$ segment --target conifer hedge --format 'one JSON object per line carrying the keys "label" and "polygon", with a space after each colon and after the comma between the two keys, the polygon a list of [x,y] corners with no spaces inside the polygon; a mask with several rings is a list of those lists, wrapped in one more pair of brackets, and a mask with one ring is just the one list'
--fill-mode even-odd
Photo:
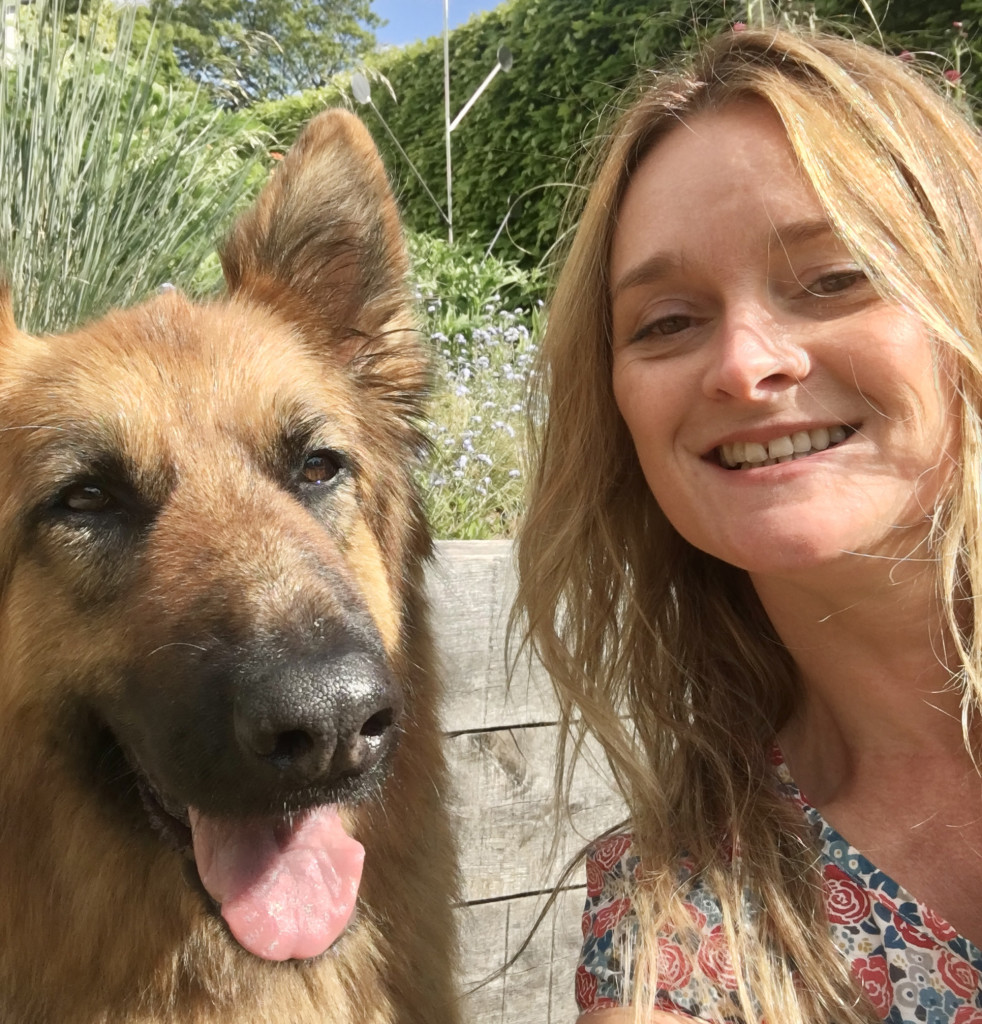
{"label": "conifer hedge", "polygon": [[[576,178],[585,140],[596,134],[605,113],[641,66],[649,66],[680,47],[689,28],[670,2],[657,14],[652,0],[512,0],[454,30],[450,37],[451,117],[457,113],[495,65],[498,46],[505,43],[514,55],[514,69],[497,77],[452,134],[454,234],[487,247],[508,216],[495,251],[525,251],[526,262],[540,262],[556,240],[561,211]],[[406,48],[381,52],[372,62],[372,70],[386,79],[393,94],[378,77],[372,84],[372,101],[442,207],[446,207],[443,40],[438,37]],[[447,229],[440,212],[393,144],[374,110],[357,106],[376,139],[395,182],[408,226],[416,230],[445,235]],[[313,112],[328,103],[355,103],[345,91],[345,79],[326,88],[253,108],[284,149]]]}
{"label": "conifer hedge", "polygon": [[[642,68],[654,67],[694,42],[697,36],[738,20],[746,4],[729,0],[564,0],[510,0],[454,30],[450,35],[451,117],[457,113],[494,66],[498,47],[504,42],[515,56],[512,72],[499,74],[452,135],[454,233],[486,248],[506,221],[494,251],[531,265],[547,259],[557,239],[564,205],[575,185],[586,144],[604,129],[622,91]],[[383,51],[373,57],[366,71],[372,79],[372,101],[441,206],[446,207],[443,39],[436,37],[406,48]],[[355,106],[372,131],[395,182],[406,221],[415,230],[446,235],[446,226],[437,208],[393,144],[374,109],[355,105],[343,75],[325,89],[259,105],[253,110],[285,149],[308,118],[324,105],[343,103]],[[952,30],[952,21],[982,9],[982,1],[906,0],[904,4],[867,0],[880,22],[888,48],[930,48],[943,62],[966,35],[973,26]],[[843,20],[852,28],[868,21],[858,0],[777,0],[774,6],[828,22]],[[960,87],[969,95],[977,85],[968,61]]]}

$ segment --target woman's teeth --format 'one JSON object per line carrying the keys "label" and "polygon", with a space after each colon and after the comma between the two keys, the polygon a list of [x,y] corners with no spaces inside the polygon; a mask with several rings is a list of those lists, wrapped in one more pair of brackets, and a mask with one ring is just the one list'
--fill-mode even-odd
{"label": "woman's teeth", "polygon": [[788,462],[803,458],[839,443],[854,432],[852,428],[840,425],[835,425],[827,428],[823,427],[805,431],[801,431],[775,438],[764,444],[756,442],[737,442],[721,445],[717,450],[721,465],[733,469],[754,468]]}

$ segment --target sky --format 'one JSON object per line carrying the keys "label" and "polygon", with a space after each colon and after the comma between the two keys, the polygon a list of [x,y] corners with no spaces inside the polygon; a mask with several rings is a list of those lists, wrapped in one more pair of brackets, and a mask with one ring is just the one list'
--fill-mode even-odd
{"label": "sky", "polygon": [[[372,8],[375,13],[389,22],[386,26],[376,31],[376,38],[381,45],[402,45],[443,33],[444,0],[373,0]],[[449,23],[451,29],[465,22],[471,15],[494,9],[502,0],[449,0]]]}

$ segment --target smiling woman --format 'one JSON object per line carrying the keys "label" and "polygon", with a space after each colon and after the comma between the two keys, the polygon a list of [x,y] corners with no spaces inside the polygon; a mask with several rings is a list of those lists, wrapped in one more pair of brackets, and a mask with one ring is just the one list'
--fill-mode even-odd
{"label": "smiling woman", "polygon": [[939,390],[929,334],[920,318],[881,298],[831,225],[797,162],[777,114],[763,102],[747,100],[692,117],[668,134],[638,166],[624,194],[610,257],[614,398],[634,441],[642,471],[660,509],[690,544],[754,575],[841,563],[853,577],[857,552],[900,559],[925,542],[941,488],[952,472],[955,429],[952,386]]}
{"label": "smiling woman", "polygon": [[745,1022],[982,1021],[982,793],[979,711],[982,703],[982,447],[982,150],[974,127],[906,63],[854,42],[829,36],[743,31],[719,36],[678,71],[645,84],[608,139],[553,301],[533,401],[535,477],[518,551],[521,584],[515,618],[552,675],[569,724],[598,736],[631,810],[631,832],[599,841],[587,858],[588,902],[576,996],[588,1020],[653,1022],[674,1016]]}

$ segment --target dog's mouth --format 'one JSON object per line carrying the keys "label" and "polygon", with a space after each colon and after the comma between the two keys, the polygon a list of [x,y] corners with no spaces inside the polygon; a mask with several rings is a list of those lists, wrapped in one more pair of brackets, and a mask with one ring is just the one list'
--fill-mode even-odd
{"label": "dog's mouth", "polygon": [[364,858],[364,847],[346,831],[337,806],[323,805],[283,814],[236,819],[206,814],[191,806],[182,806],[162,794],[135,762],[116,745],[133,774],[150,826],[165,845],[193,861],[201,884],[236,941],[251,954],[266,960],[310,959],[327,951],[345,931],[354,913]]}
{"label": "dog's mouth", "polygon": [[187,808],[182,808],[166,800],[151,783],[147,777],[133,765],[132,759],[126,757],[119,748],[119,757],[125,760],[136,781],[143,808],[154,831],[164,844],[177,852],[193,858],[191,826]]}

